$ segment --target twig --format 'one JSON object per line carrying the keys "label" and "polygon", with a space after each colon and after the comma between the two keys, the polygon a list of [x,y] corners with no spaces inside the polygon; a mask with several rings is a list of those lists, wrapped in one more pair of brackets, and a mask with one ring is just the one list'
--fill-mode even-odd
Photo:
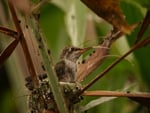
{"label": "twig", "polygon": [[112,91],[86,91],[82,94],[85,96],[96,96],[111,97],[138,97],[139,99],[139,97],[143,98],[147,98],[148,99],[149,98],[150,100],[150,94],[148,93],[130,93],[126,92]]}
{"label": "twig", "polygon": [[135,43],[139,42],[142,38],[145,32],[150,24],[150,10],[148,10],[146,15],[144,19],[140,29],[137,36]]}
{"label": "twig", "polygon": [[110,65],[102,72],[100,72],[102,73],[98,75],[85,86],[78,94],[78,97],[80,95],[91,86],[95,83],[102,77],[107,73],[113,68],[127,56],[131,53],[137,49],[142,47],[145,46],[150,43],[150,35],[149,37],[142,41],[133,46],[131,49],[122,56],[115,61]]}
{"label": "twig", "polygon": [[16,31],[3,27],[0,27],[0,32],[4,34],[12,37],[13,38],[17,38],[18,35]]}
{"label": "twig", "polygon": [[33,7],[31,10],[31,13],[35,13],[34,14],[38,12],[41,7],[47,2],[47,0],[43,0],[41,1],[34,6]]}
{"label": "twig", "polygon": [[18,36],[16,40],[20,41],[21,45],[23,49],[23,53],[24,52],[27,63],[27,64],[29,71],[30,74],[34,82],[35,86],[39,85],[38,84],[38,81],[36,76],[36,72],[32,61],[31,56],[29,52],[29,50],[25,39],[20,25],[19,22],[18,18],[16,14],[15,9],[11,0],[8,0],[9,9],[10,9],[13,20],[17,30]]}

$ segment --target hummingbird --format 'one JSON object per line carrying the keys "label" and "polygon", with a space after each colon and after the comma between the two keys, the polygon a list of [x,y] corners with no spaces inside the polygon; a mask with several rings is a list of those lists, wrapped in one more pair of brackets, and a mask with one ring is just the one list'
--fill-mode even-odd
{"label": "hummingbird", "polygon": [[64,82],[75,82],[75,78],[77,70],[77,61],[80,56],[85,52],[88,50],[89,50],[89,48],[85,48],[69,47],[65,47],[62,52],[60,56],[60,60],[57,64],[56,62],[55,69],[56,73],[59,81]]}

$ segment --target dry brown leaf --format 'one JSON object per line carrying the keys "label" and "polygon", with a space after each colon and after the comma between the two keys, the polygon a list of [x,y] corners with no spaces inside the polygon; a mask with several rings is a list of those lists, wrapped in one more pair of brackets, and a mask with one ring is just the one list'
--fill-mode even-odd
{"label": "dry brown leaf", "polygon": [[76,81],[81,82],[83,80],[101,64],[108,54],[109,52],[110,47],[112,43],[113,42],[123,34],[120,32],[112,31],[104,40],[102,44],[101,44],[96,47],[93,48],[95,48],[93,53],[85,60],[78,64],[77,69]]}
{"label": "dry brown leaf", "polygon": [[137,26],[136,24],[132,25],[130,25],[126,22],[125,17],[119,5],[120,5],[120,0],[80,0],[84,3],[93,11],[99,16],[103,18],[103,19],[107,21],[115,27],[122,32],[126,34],[130,34],[133,29]]}

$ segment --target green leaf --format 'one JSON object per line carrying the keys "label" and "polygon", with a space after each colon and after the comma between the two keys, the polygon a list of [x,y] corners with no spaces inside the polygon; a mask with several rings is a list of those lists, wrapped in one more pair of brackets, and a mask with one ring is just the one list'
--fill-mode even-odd
{"label": "green leaf", "polygon": [[68,12],[68,10],[70,6],[70,4],[71,4],[73,0],[49,0],[49,2],[54,4],[60,8],[65,12]]}
{"label": "green leaf", "polygon": [[117,98],[118,97],[102,97],[91,101],[85,106],[81,108],[82,113],[83,112],[88,110],[101,104],[105,102],[107,102]]}
{"label": "green leaf", "polygon": [[[149,61],[150,55],[149,46],[145,47],[141,49],[135,51],[134,54],[136,60],[138,64],[138,65],[135,66],[138,67],[140,72],[139,74],[141,75],[140,77],[147,83],[147,87],[150,87],[150,81],[149,83],[150,79],[149,72],[150,63],[146,61]],[[143,21],[144,17],[146,13],[146,10],[136,2],[135,1],[127,0],[128,1],[123,1],[122,3],[122,7],[126,16],[127,19],[129,23],[133,23],[138,22],[138,23],[142,21]],[[129,44],[129,45],[133,45],[136,39],[140,25],[131,35],[127,36],[127,37]],[[150,31],[150,27],[145,34],[143,38],[148,36],[148,34],[150,34],[148,31]],[[144,1],[142,0],[141,0],[142,2]]]}
{"label": "green leaf", "polygon": [[141,5],[148,9],[150,9],[150,0],[133,0],[139,3]]}
{"label": "green leaf", "polygon": [[86,10],[82,3],[78,0],[72,0],[72,3],[71,3],[67,13],[66,16],[66,20],[67,28],[72,44],[72,45],[77,46],[81,45],[81,43],[82,45],[84,40],[85,34],[85,30],[86,16],[87,12],[86,14]]}
{"label": "green leaf", "polygon": [[52,3],[53,3],[62,9],[65,13],[66,18],[65,19],[68,33],[70,37],[71,42],[73,46],[78,46],[82,44],[83,44],[84,39],[85,35],[85,30],[86,16],[87,12],[86,14],[86,9],[84,5],[79,1],[81,0],[63,0],[65,1],[59,0],[53,0]]}
{"label": "green leaf", "polygon": [[55,6],[51,4],[46,4],[46,5],[42,7],[41,12],[40,21],[40,25],[42,29],[43,33],[45,36],[49,47],[52,53],[53,59],[55,63],[58,60],[60,52],[65,45],[66,45],[68,40],[69,40],[65,25],[64,16],[65,18],[64,14],[65,15],[63,11],[58,7]]}

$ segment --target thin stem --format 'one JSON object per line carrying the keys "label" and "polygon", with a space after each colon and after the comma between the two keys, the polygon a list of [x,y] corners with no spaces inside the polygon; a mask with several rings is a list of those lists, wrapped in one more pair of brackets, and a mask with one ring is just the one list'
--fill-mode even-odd
{"label": "thin stem", "polygon": [[11,0],[8,0],[8,4],[11,12],[12,17],[18,33],[18,36],[16,40],[19,40],[23,49],[23,53],[24,52],[27,63],[27,64],[29,71],[30,74],[34,82],[35,86],[37,86],[38,85],[38,81],[36,76],[36,72],[32,61],[31,56],[29,52],[29,51],[26,41],[24,37],[23,32],[19,23],[18,17],[17,17],[15,9]]}
{"label": "thin stem", "polygon": [[41,1],[37,4],[31,9],[31,13],[37,14],[35,13],[39,12],[39,10],[47,1],[48,0],[43,0]]}
{"label": "thin stem", "polygon": [[87,84],[87,85],[77,94],[80,95],[91,86],[95,83],[102,77],[107,73],[113,68],[127,56],[131,53],[137,49],[142,47],[150,43],[150,35],[149,37],[142,41],[133,46],[131,49],[122,56],[115,61],[110,65],[102,72]]}
{"label": "thin stem", "polygon": [[13,38],[17,38],[18,35],[16,31],[3,27],[0,27],[0,32],[4,34],[12,37]]}
{"label": "thin stem", "polygon": [[82,94],[85,96],[97,96],[112,97],[133,97],[144,98],[148,98],[146,99],[150,98],[150,94],[148,93],[142,93],[144,92],[140,93],[130,93],[126,92],[112,91],[101,91],[103,90],[99,91],[100,90],[96,91],[86,91]]}

